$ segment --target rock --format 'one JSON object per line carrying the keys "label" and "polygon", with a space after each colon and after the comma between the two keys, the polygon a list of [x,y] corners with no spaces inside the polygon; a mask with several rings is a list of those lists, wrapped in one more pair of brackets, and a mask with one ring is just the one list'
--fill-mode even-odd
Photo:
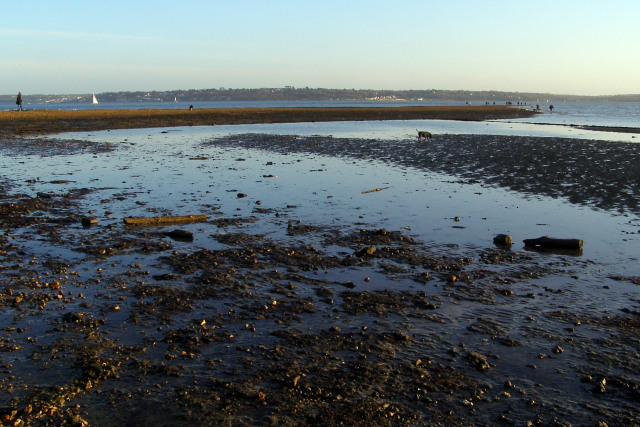
{"label": "rock", "polygon": [[499,234],[494,237],[493,242],[494,244],[498,245],[507,246],[511,246],[513,242],[513,238],[509,235],[503,234]]}
{"label": "rock", "polygon": [[237,196],[237,198],[244,198],[249,196],[245,193],[238,193]]}
{"label": "rock", "polygon": [[604,394],[606,391],[606,378],[602,378],[596,385],[593,390],[593,393],[596,394]]}
{"label": "rock", "polygon": [[524,346],[524,342],[508,337],[498,337],[494,338],[498,343],[507,347],[515,347]]}
{"label": "rock", "polygon": [[164,232],[163,234],[175,240],[186,241],[193,241],[194,239],[193,233],[186,230],[176,229],[169,232]]}
{"label": "rock", "polygon": [[67,323],[77,323],[81,322],[84,318],[84,314],[82,313],[77,313],[67,312],[62,316],[62,320]]}
{"label": "rock", "polygon": [[483,371],[490,369],[490,365],[487,361],[486,357],[476,352],[469,352],[466,357],[466,360],[471,364],[477,369]]}
{"label": "rock", "polygon": [[82,217],[81,220],[81,224],[86,227],[99,224],[98,223],[98,219],[94,217]]}
{"label": "rock", "polygon": [[364,256],[370,256],[374,255],[377,251],[377,250],[376,246],[372,245],[362,249],[357,252],[357,256],[361,257]]}
{"label": "rock", "polygon": [[168,273],[164,274],[156,275],[152,276],[154,280],[161,281],[170,281],[177,280],[181,277],[180,276],[170,273]]}

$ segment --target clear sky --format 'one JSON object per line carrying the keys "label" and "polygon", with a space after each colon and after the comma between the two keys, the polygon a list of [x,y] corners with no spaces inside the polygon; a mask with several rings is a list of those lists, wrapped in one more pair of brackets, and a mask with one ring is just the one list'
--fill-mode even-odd
{"label": "clear sky", "polygon": [[183,2],[174,0],[51,0],[3,1],[0,29],[0,94],[46,94],[217,88],[306,87],[372,89],[438,89],[491,90],[589,95],[640,93],[640,0],[452,0],[446,1],[432,0],[191,0]]}

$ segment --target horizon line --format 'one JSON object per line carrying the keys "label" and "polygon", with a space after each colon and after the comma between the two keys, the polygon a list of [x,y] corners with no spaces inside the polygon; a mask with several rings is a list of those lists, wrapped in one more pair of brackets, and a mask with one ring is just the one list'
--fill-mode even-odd
{"label": "horizon line", "polygon": [[[217,91],[240,90],[263,90],[267,89],[271,90],[275,89],[299,91],[300,90],[319,90],[342,91],[351,91],[355,92],[370,91],[398,92],[419,91],[452,92],[485,93],[489,92],[530,95],[566,96],[591,98],[606,97],[640,96],[640,93],[609,94],[593,95],[585,95],[565,93],[537,92],[525,92],[509,90],[481,89],[483,90],[455,89],[379,89],[332,88],[318,87],[314,88],[310,87],[296,87],[292,86],[272,87],[240,87],[234,88],[228,87],[195,89],[193,88],[188,89],[142,90],[113,90],[98,92],[93,91],[84,93],[37,93],[27,94],[23,93],[23,96],[81,96],[95,94],[120,93],[138,93],[192,91]],[[7,96],[12,97],[16,94],[6,94],[1,96]]]}

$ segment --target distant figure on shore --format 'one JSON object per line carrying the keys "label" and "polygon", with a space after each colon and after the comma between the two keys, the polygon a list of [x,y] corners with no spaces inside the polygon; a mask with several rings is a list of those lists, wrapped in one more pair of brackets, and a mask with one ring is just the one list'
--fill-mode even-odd
{"label": "distant figure on shore", "polygon": [[540,112],[538,111],[540,111],[540,107],[539,104],[536,104],[535,112],[536,111]]}
{"label": "distant figure on shore", "polygon": [[17,96],[16,103],[18,105],[18,109],[19,111],[23,111],[23,101],[22,96],[20,91]]}
{"label": "distant figure on shore", "polygon": [[552,112],[554,108],[554,106],[552,105],[549,106],[549,111]]}
{"label": "distant figure on shore", "polygon": [[190,105],[189,108],[189,110],[193,110],[194,106],[193,108],[193,105]]}

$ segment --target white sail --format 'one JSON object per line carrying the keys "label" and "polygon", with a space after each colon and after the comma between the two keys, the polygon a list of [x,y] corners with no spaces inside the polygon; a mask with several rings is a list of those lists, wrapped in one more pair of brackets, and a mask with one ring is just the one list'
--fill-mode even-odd
{"label": "white sail", "polygon": [[92,104],[98,104],[98,101],[95,95],[96,94],[92,94]]}

